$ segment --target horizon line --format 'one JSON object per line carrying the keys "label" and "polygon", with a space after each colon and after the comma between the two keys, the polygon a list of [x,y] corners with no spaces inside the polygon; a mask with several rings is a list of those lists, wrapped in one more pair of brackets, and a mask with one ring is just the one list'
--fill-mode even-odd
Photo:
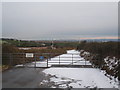
{"label": "horizon line", "polygon": [[120,37],[111,37],[107,36],[109,37],[84,37],[79,39],[86,40],[89,39],[87,40],[92,39],[120,39]]}
{"label": "horizon line", "polygon": [[[69,39],[55,39],[58,40],[93,40],[106,39],[120,39],[120,37],[80,37],[82,38],[78,38],[74,39],[76,38],[72,39],[73,38]],[[10,39],[23,40],[49,40],[47,39],[21,39],[10,37],[1,37],[0,39]]]}

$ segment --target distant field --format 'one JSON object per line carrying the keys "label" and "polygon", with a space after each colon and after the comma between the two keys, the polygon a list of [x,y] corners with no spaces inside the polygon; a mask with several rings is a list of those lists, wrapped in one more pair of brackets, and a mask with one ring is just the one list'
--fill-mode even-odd
{"label": "distant field", "polygon": [[8,43],[5,41],[0,40],[0,44],[4,43]]}

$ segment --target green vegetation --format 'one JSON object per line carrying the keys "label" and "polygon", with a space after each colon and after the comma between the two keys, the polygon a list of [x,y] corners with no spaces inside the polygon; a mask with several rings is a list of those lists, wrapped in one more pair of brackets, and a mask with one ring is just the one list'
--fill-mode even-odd
{"label": "green vegetation", "polygon": [[[24,40],[10,39],[4,39],[3,37],[2,42],[4,42],[8,43],[17,47],[43,47],[43,45],[44,47],[43,42],[35,41],[28,41]],[[50,43],[45,42],[45,44],[44,42],[45,46],[50,46],[52,44]]]}
{"label": "green vegetation", "polygon": [[[10,39],[4,39],[3,37],[2,42],[4,43],[8,43],[17,47],[50,47],[52,45],[52,41],[43,41],[45,40],[41,41],[28,41],[24,40]],[[53,41],[54,43],[53,42],[54,47],[59,48],[61,48],[68,47],[66,48],[71,47],[69,48],[73,47],[71,48],[76,48],[79,43],[76,41],[77,42],[65,41],[58,41],[57,40]]]}

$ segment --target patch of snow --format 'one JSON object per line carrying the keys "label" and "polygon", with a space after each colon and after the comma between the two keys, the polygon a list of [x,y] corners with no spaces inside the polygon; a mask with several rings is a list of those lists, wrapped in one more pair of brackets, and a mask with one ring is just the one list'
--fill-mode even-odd
{"label": "patch of snow", "polygon": [[50,68],[43,71],[43,72],[47,74],[50,74],[57,77],[53,77],[49,80],[51,80],[51,82],[55,82],[56,85],[60,85],[59,87],[61,88],[62,84],[64,89],[65,86],[70,87],[70,86],[74,88],[96,88],[94,87],[103,88],[118,88],[118,86],[119,85],[115,84],[115,82],[111,80],[107,77],[101,72],[100,71],[99,69],[87,68]]}
{"label": "patch of snow", "polygon": [[25,65],[22,64],[18,64],[20,65],[16,65],[15,67],[23,67]]}
{"label": "patch of snow", "polygon": [[69,50],[68,49],[67,54],[80,54],[80,52],[75,50]]}
{"label": "patch of snow", "polygon": [[28,50],[32,48],[30,48],[18,48],[21,50]]}

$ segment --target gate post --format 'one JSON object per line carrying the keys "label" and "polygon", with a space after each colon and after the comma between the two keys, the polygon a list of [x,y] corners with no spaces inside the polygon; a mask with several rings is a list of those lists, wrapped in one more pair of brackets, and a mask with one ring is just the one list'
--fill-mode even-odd
{"label": "gate post", "polygon": [[35,57],[35,66],[34,66],[36,69],[36,53],[34,59]]}
{"label": "gate post", "polygon": [[51,60],[51,54],[49,52],[49,60]]}
{"label": "gate post", "polygon": [[85,60],[85,66],[86,64],[86,58]]}
{"label": "gate post", "polygon": [[48,66],[48,57],[47,59],[47,68]]}
{"label": "gate post", "polygon": [[73,53],[72,55],[72,66],[73,64]]}
{"label": "gate post", "polygon": [[12,65],[13,61],[12,59],[14,59],[12,57],[12,53],[8,54],[10,55],[10,63],[9,61],[10,68],[13,64]]}
{"label": "gate post", "polygon": [[59,56],[59,66],[60,64],[60,54]]}
{"label": "gate post", "polygon": [[23,62],[23,67],[26,67],[26,60],[25,53],[23,53],[23,60],[24,64]]}

